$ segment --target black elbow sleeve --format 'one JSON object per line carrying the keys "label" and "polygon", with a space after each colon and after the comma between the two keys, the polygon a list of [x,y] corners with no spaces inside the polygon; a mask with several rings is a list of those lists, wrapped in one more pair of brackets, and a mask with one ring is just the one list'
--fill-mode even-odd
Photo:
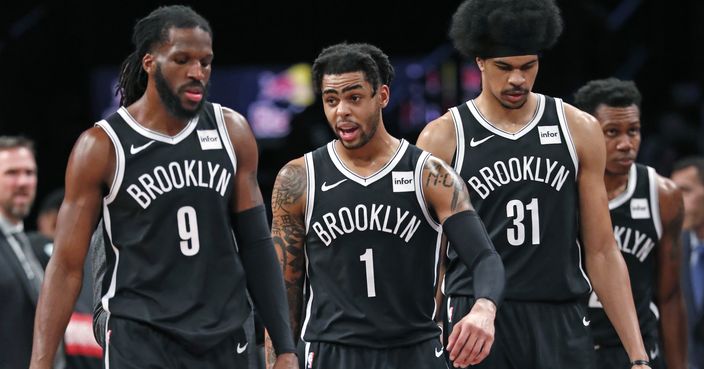
{"label": "black elbow sleeve", "polygon": [[457,252],[460,259],[472,273],[473,287],[475,298],[485,298],[491,300],[498,306],[502,298],[505,285],[505,273],[503,264],[490,239],[482,222],[474,211],[463,211],[448,217],[443,224],[443,231]]}

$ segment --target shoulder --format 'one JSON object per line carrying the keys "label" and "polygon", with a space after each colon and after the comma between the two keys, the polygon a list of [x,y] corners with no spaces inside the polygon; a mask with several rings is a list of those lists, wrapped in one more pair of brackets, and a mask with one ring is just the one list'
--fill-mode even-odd
{"label": "shoulder", "polygon": [[594,116],[575,107],[568,103],[563,103],[565,115],[569,129],[574,134],[593,134],[593,132],[597,132],[601,135],[601,128],[599,122]]}
{"label": "shoulder", "polygon": [[281,169],[277,175],[272,193],[272,210],[275,216],[282,211],[287,214],[295,210],[301,210],[305,202],[305,196],[307,185],[307,174],[303,157],[298,158],[290,161]]}
{"label": "shoulder", "polygon": [[655,177],[661,216],[663,223],[666,223],[670,220],[677,218],[683,214],[683,200],[681,191],[673,181],[656,173]]}
{"label": "shoulder", "polygon": [[238,112],[230,108],[222,106],[222,111],[225,123],[230,133],[238,132],[243,131],[252,132],[248,122],[244,116]]}
{"label": "shoulder", "polygon": [[456,148],[455,134],[456,135],[454,122],[451,114],[449,111],[440,117],[428,123],[424,128],[420,134],[416,144],[420,148],[430,152],[445,161],[450,162]]}

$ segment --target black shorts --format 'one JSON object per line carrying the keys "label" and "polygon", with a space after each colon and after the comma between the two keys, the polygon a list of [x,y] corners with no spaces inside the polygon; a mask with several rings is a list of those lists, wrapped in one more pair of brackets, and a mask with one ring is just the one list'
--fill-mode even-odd
{"label": "black shorts", "polygon": [[243,329],[238,330],[232,336],[206,352],[198,354],[191,352],[173,338],[145,324],[131,320],[112,317],[107,318],[106,347],[104,354],[105,369],[170,368],[227,369],[248,369],[248,351],[256,348],[250,347]]}
{"label": "black shorts", "polygon": [[[609,346],[603,346],[595,345],[596,359],[596,364],[595,369],[615,369],[630,368],[630,360],[623,346],[621,345]],[[644,338],[644,344],[649,357],[650,363],[652,369],[664,369],[666,368],[658,337],[650,337],[648,338]]]}
{"label": "black shorts", "polygon": [[369,369],[448,369],[445,359],[444,349],[438,337],[412,345],[383,349],[379,349],[322,342],[305,342],[299,341],[298,349],[299,369],[358,369],[362,368]]}
{"label": "black shorts", "polygon": [[[592,369],[594,365],[593,339],[586,318],[586,308],[578,302],[566,303],[547,303],[506,301],[499,307],[495,321],[495,339],[490,354],[479,364],[471,367],[481,369]],[[445,314],[443,335],[446,343],[454,324],[469,312],[474,300],[466,296],[451,296],[445,299]]]}

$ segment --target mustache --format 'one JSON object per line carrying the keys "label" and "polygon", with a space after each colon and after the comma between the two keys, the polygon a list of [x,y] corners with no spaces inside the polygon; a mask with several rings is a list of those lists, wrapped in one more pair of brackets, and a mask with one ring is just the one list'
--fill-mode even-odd
{"label": "mustache", "polygon": [[197,81],[194,81],[182,86],[179,88],[179,92],[183,92],[189,89],[195,88],[200,89],[204,91],[207,89],[207,85]]}
{"label": "mustache", "polygon": [[518,93],[523,94],[527,94],[528,92],[528,90],[523,88],[511,88],[513,89],[505,90],[501,93],[506,94],[516,94]]}

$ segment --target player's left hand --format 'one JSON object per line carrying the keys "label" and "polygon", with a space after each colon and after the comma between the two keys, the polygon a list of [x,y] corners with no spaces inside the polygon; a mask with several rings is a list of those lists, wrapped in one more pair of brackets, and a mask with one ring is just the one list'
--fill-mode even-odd
{"label": "player's left hand", "polygon": [[283,353],[285,354],[278,355],[272,369],[297,369],[299,368],[297,356],[293,353]]}
{"label": "player's left hand", "polygon": [[462,318],[459,322],[455,324],[448,339],[447,351],[449,352],[449,357],[455,367],[464,367],[477,364],[487,357],[493,344],[495,331],[494,322],[496,314],[496,307],[492,301],[485,299],[478,299],[473,306],[470,312]]}

